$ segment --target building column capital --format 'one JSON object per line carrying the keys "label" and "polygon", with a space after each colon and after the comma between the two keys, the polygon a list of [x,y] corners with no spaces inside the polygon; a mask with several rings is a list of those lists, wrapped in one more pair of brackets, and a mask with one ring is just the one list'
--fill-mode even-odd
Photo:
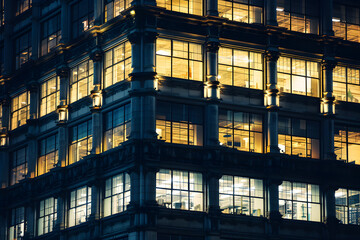
{"label": "building column capital", "polygon": [[153,31],[148,31],[142,32],[137,31],[130,33],[128,36],[128,40],[129,40],[131,44],[138,44],[141,42],[142,36],[143,38],[144,43],[154,43],[158,37],[159,35],[157,32]]}
{"label": "building column capital", "polygon": [[56,70],[57,77],[58,76],[62,78],[66,78],[69,77],[70,72],[70,68],[66,65],[63,65],[59,66]]}
{"label": "building column capital", "polygon": [[207,52],[217,53],[219,49],[220,45],[220,42],[212,40],[209,40],[205,42],[205,45]]}
{"label": "building column capital", "polygon": [[100,62],[103,58],[104,53],[102,49],[99,47],[97,47],[93,49],[90,54],[90,59],[94,62]]}
{"label": "building column capital", "polygon": [[269,49],[265,51],[264,55],[267,61],[269,61],[276,62],[279,58],[281,54],[278,50],[270,49]]}
{"label": "building column capital", "polygon": [[321,65],[323,70],[327,70],[331,71],[337,66],[337,62],[336,60],[332,58],[333,59],[328,59],[324,57],[321,62]]}

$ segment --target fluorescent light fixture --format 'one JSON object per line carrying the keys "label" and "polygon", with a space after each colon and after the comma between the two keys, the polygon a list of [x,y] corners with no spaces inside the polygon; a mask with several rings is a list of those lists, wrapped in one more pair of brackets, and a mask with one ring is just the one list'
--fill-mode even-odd
{"label": "fluorescent light fixture", "polygon": [[338,18],[332,18],[332,21],[335,22],[340,22],[340,19]]}
{"label": "fluorescent light fixture", "polygon": [[284,8],[282,7],[278,7],[277,6],[276,11],[283,12],[284,10]]}

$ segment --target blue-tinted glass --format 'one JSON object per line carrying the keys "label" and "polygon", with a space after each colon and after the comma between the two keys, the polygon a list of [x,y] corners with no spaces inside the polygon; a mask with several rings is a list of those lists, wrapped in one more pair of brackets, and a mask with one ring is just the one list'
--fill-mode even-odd
{"label": "blue-tinted glass", "polygon": [[121,107],[113,111],[113,127],[118,126],[124,123],[124,107]]}
{"label": "blue-tinted glass", "polygon": [[283,117],[279,117],[279,134],[282,134],[291,135],[291,119],[289,118]]}
{"label": "blue-tinted glass", "polygon": [[306,137],[306,120],[296,119],[292,119],[292,135],[297,136]]}
{"label": "blue-tinted glass", "polygon": [[156,107],[156,118],[159,119],[166,120],[170,121],[171,119],[171,105],[170,103],[158,101]]}
{"label": "blue-tinted glass", "polygon": [[198,106],[189,106],[189,121],[190,123],[199,124],[203,124],[203,111],[202,107]]}

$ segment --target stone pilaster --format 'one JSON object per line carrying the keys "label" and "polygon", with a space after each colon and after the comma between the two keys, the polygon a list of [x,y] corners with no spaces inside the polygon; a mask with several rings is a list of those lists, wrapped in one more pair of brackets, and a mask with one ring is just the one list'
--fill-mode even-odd
{"label": "stone pilaster", "polygon": [[157,135],[155,130],[156,126],[155,119],[155,110],[157,89],[157,81],[155,69],[155,42],[158,34],[154,32],[135,32],[128,36],[132,46],[132,63],[133,71],[130,75],[131,81],[131,91],[129,92],[131,97],[131,111],[132,115],[131,124],[131,130],[130,139],[156,139]]}
{"label": "stone pilaster", "polygon": [[322,0],[320,4],[321,8],[321,12],[320,17],[321,15],[322,29],[322,34],[324,35],[333,36],[334,34],[334,32],[332,28],[333,7],[333,0]]}
{"label": "stone pilaster", "polygon": [[336,213],[335,194],[336,188],[330,186],[326,186],[321,189],[324,194],[324,200],[325,206],[324,211],[325,209],[325,214],[323,214],[325,222],[326,229],[327,239],[331,240],[338,239],[337,236],[336,238],[338,226],[340,222],[336,217]]}
{"label": "stone pilaster", "polygon": [[65,210],[66,212],[66,193],[64,192],[60,192],[54,196],[57,198],[57,217],[54,229],[54,231],[60,231],[65,229],[66,217]]}
{"label": "stone pilaster", "polygon": [[[205,15],[216,16],[220,15],[219,14],[218,9],[218,0],[206,0],[206,10]],[[204,2],[205,4],[205,1]]]}
{"label": "stone pilaster", "polygon": [[105,0],[95,0],[94,3],[94,25],[97,26],[101,25],[103,23],[104,9],[105,9],[104,6],[105,6],[104,1],[107,1]]}
{"label": "stone pilaster", "polygon": [[60,78],[60,102],[57,108],[58,115],[58,134],[59,150],[58,148],[59,155],[58,166],[63,167],[67,164],[68,141],[67,131],[68,109],[68,103],[69,81],[69,69],[66,65],[61,65],[57,70],[57,74]]}
{"label": "stone pilaster", "polygon": [[102,147],[102,142],[103,138],[102,129],[103,124],[102,121],[101,109],[102,103],[101,78],[101,70],[102,66],[101,62],[103,55],[101,48],[97,48],[92,51],[91,56],[92,61],[93,59],[94,69],[94,80],[93,84],[94,88],[91,92],[91,96],[93,100],[93,104],[90,108],[92,113],[92,127],[93,133],[92,150],[92,154],[97,154],[101,153]]}
{"label": "stone pilaster", "polygon": [[28,130],[27,134],[28,144],[27,151],[28,171],[27,178],[32,178],[36,176],[36,165],[38,152],[37,149],[37,142],[36,138],[38,134],[38,120],[37,122],[38,114],[38,108],[39,90],[39,86],[35,79],[27,85],[27,89],[30,93],[30,102],[29,119],[27,120]]}
{"label": "stone pilaster", "polygon": [[265,0],[265,11],[266,21],[266,25],[277,26],[278,26],[277,19],[277,14],[276,10],[277,6],[277,0]]}
{"label": "stone pilaster", "polygon": [[268,197],[268,212],[267,216],[269,220],[270,232],[269,230],[270,239],[276,239],[276,238],[279,234],[279,227],[281,220],[281,215],[279,211],[279,187],[282,183],[282,181],[277,179],[273,179],[271,178],[267,181]]}
{"label": "stone pilaster", "polygon": [[70,12],[69,7],[67,2],[69,2],[66,0],[61,0],[61,38],[60,42],[64,44],[66,44],[70,39],[70,30],[71,30],[69,21],[70,19]]}
{"label": "stone pilaster", "polygon": [[[214,172],[209,172],[207,175],[207,183],[208,201],[208,205],[207,210],[208,214],[206,218],[206,225],[205,223],[206,231],[206,235],[205,239],[208,240],[220,240],[220,221],[221,211],[219,203],[219,179],[221,178],[221,174]],[[206,208],[205,205],[204,208]]]}
{"label": "stone pilaster", "polygon": [[13,26],[13,19],[15,16],[14,11],[15,13],[15,7],[16,1],[4,1],[4,6],[5,12],[4,10],[6,24],[4,26],[4,54],[7,58],[8,59],[12,59],[12,61],[4,61],[4,71],[3,76],[4,74],[6,75],[11,73],[13,69],[14,63],[14,42],[12,38]]}
{"label": "stone pilaster", "polygon": [[265,104],[268,110],[267,127],[267,153],[279,153],[278,140],[278,111],[279,105],[277,83],[277,61],[280,55],[276,47],[275,49],[268,50],[265,54],[266,59],[267,63],[267,88],[265,98]]}
{"label": "stone pilaster", "polygon": [[31,58],[34,60],[35,60],[39,57],[40,53],[40,52],[39,48],[41,39],[40,40],[41,33],[41,29],[39,20],[40,20],[41,9],[40,8],[41,0],[33,0],[32,3],[32,21],[31,34],[32,54]]}
{"label": "stone pilaster", "polygon": [[336,160],[336,156],[334,151],[334,125],[335,103],[334,105],[335,98],[333,95],[333,70],[336,65],[336,61],[332,58],[324,58],[322,63],[322,67],[324,75],[324,91],[322,101],[322,112],[324,117],[322,127],[323,137],[324,155],[324,159],[329,160]]}
{"label": "stone pilaster", "polygon": [[4,188],[8,186],[9,175],[9,154],[8,149],[9,139],[8,135],[9,123],[9,113],[10,109],[9,107],[10,103],[10,99],[8,98],[4,98],[6,99],[2,99],[0,103],[2,108],[2,114],[0,133],[0,184],[0,188]]}
{"label": "stone pilaster", "polygon": [[36,214],[35,213],[36,209],[33,202],[29,202],[25,207],[26,226],[24,237],[24,240],[33,239],[35,235],[35,219]]}

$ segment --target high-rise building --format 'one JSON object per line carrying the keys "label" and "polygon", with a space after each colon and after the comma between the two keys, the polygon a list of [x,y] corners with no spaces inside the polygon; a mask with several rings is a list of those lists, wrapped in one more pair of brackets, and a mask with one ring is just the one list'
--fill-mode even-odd
{"label": "high-rise building", "polygon": [[309,240],[315,239],[344,240],[360,239],[360,102],[360,2],[348,0],[74,0],[0,0],[0,240],[58,239],[63,240],[97,239],[108,240],[222,240],[256,239]]}

